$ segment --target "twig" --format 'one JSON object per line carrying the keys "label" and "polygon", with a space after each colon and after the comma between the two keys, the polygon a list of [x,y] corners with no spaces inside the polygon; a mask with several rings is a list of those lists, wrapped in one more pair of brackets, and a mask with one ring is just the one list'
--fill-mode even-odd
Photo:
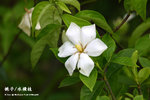
{"label": "twig", "polygon": [[[130,14],[130,11],[127,15],[122,21],[113,31],[114,33],[118,31],[123,25],[127,20],[129,18]],[[124,48],[120,43],[116,41],[116,43],[117,43],[119,47],[123,49]],[[115,40],[113,36],[111,37]],[[113,35],[112,33],[111,35]]]}
{"label": "twig", "polygon": [[10,51],[11,51],[14,44],[18,38],[22,31],[20,30],[16,35],[11,43],[10,47],[9,47],[8,51],[4,57],[3,58],[0,64],[0,66],[1,68],[3,64],[6,60],[10,53]]}
{"label": "twig", "polygon": [[139,83],[138,88],[139,94],[142,95],[142,91]]}
{"label": "twig", "polygon": [[116,100],[116,99],[113,93],[109,83],[105,74],[104,75],[104,80],[109,91],[111,95],[112,99],[112,100]]}
{"label": "twig", "polygon": [[113,31],[114,32],[118,31],[125,22],[126,22],[130,15],[130,11],[123,20]]}

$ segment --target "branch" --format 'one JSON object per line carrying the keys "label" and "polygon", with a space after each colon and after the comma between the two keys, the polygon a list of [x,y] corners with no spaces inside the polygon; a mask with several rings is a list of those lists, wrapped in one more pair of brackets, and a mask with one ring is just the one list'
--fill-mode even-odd
{"label": "branch", "polygon": [[[129,18],[130,14],[130,11],[127,15],[122,21],[113,31],[114,33],[118,31],[123,25],[127,20]],[[116,43],[117,43],[119,47],[123,49],[124,48],[120,43],[116,41]],[[113,37],[113,36],[111,37],[115,40]],[[112,35],[113,35],[113,34],[112,33]]]}
{"label": "branch", "polygon": [[142,91],[139,83],[138,88],[139,94],[142,95]]}
{"label": "branch", "polygon": [[13,46],[14,46],[15,43],[22,31],[20,30],[16,35],[11,43],[10,47],[9,47],[8,51],[4,57],[3,58],[0,64],[0,68],[1,67],[8,57],[10,53],[10,51],[11,51]]}
{"label": "branch", "polygon": [[130,11],[125,18],[123,20],[113,31],[114,32],[118,31],[125,22],[126,22],[130,15]]}
{"label": "branch", "polygon": [[116,99],[113,93],[110,85],[105,74],[104,75],[104,80],[107,87],[111,95],[112,99],[112,100],[116,100]]}

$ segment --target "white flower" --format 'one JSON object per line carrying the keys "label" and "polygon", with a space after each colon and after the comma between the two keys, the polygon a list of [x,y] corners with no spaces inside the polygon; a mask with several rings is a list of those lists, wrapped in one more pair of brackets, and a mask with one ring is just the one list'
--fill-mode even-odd
{"label": "white flower", "polygon": [[65,42],[59,49],[58,57],[66,57],[70,56],[66,62],[65,61],[65,66],[68,71],[70,75],[71,76],[76,68],[76,65],[79,70],[80,73],[88,77],[93,69],[94,67],[94,63],[90,57],[89,56],[95,57],[101,55],[107,48],[107,47],[100,39],[96,38],[96,31],[95,24],[93,25],[85,26],[81,28],[77,25],[75,23],[71,23],[67,31],[66,30],[66,35],[70,41]]}
{"label": "white flower", "polygon": [[[31,8],[30,10],[25,9],[27,10],[20,23],[18,26],[18,27],[24,31],[29,37],[31,33],[32,20],[31,22],[32,17],[32,13],[34,9],[35,8]],[[40,30],[41,28],[40,23],[38,22],[35,28],[36,30]]]}

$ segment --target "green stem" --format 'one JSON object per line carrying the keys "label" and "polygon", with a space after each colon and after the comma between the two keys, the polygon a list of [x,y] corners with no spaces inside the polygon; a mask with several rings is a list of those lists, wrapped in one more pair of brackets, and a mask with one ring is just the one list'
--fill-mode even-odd
{"label": "green stem", "polygon": [[113,93],[110,85],[105,74],[104,75],[104,80],[107,87],[111,95],[112,99],[112,100],[116,100],[116,99]]}

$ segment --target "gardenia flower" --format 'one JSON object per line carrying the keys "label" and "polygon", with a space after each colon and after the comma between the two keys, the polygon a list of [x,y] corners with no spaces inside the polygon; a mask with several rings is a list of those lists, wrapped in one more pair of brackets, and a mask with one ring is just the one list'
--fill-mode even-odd
{"label": "gardenia flower", "polygon": [[[21,21],[21,22],[18,27],[24,31],[29,37],[31,33],[32,22],[31,20],[32,18],[32,13],[34,9],[35,8],[32,8],[29,10],[26,9],[26,12]],[[40,30],[41,28],[40,23],[38,22],[35,28],[36,30]]]}
{"label": "gardenia flower", "polygon": [[58,51],[59,51],[58,56],[61,57],[66,57],[70,56],[65,63],[65,66],[68,71],[70,75],[71,76],[76,68],[76,65],[79,70],[80,73],[88,77],[93,69],[94,67],[94,63],[92,59],[88,56],[96,57],[101,55],[107,48],[107,47],[100,39],[96,38],[96,31],[95,24],[87,26],[85,26],[81,28],[77,25],[75,23],[71,23],[67,31],[66,30],[66,35],[70,41],[67,41],[60,47]]}

